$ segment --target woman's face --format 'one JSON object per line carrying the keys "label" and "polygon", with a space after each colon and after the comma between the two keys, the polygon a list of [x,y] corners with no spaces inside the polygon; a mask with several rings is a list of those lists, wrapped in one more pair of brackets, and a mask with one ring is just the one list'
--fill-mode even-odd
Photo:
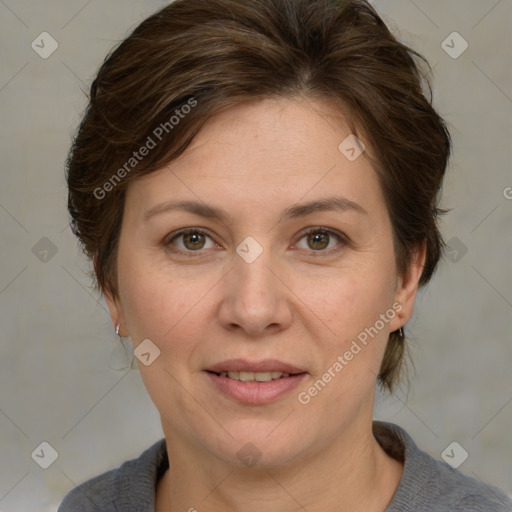
{"label": "woman's face", "polygon": [[[242,464],[246,455],[262,464],[285,464],[299,457],[321,453],[337,440],[371,428],[375,385],[389,333],[404,324],[411,314],[421,267],[420,260],[403,279],[396,274],[391,225],[376,175],[365,156],[349,141],[338,147],[351,134],[340,115],[336,121],[328,104],[303,100],[268,100],[227,110],[207,123],[187,151],[171,164],[132,183],[127,192],[118,256],[119,300],[107,299],[114,322],[122,325],[121,333],[131,336],[134,348],[146,355],[137,361],[146,389],[159,411],[167,442],[207,457]],[[171,203],[187,201],[196,208],[171,207]],[[249,372],[225,377],[217,373],[238,370]],[[284,373],[295,374],[265,382]]]}

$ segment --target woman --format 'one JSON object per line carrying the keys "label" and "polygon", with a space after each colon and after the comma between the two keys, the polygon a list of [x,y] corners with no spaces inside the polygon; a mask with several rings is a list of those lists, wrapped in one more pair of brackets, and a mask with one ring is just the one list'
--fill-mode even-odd
{"label": "woman", "polygon": [[99,510],[104,511],[336,510],[347,511],[512,511],[512,504],[504,492],[468,477],[421,451],[401,427],[372,420],[376,383],[391,392],[399,382],[405,350],[404,326],[411,316],[418,287],[430,281],[444,246],[438,227],[438,196],[452,145],[445,124],[423,94],[417,53],[395,40],[370,4],[361,0],[177,0],[143,22],[106,60],[92,86],[90,103],[68,159],[69,208],[74,231],[93,262],[98,288],[104,293],[117,334],[130,337],[145,386],[159,412],[165,437],[134,460],[76,487],[64,499],[59,512]]}

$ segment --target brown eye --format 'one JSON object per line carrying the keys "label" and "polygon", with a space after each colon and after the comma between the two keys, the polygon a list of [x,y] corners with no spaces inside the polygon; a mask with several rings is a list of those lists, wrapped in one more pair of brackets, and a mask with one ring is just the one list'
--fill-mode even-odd
{"label": "brown eye", "polygon": [[212,238],[200,229],[189,229],[187,230],[183,230],[177,233],[166,241],[165,240],[164,245],[174,252],[179,253],[188,253],[187,256],[191,255],[190,253],[196,252],[200,253],[202,249],[206,249],[211,248],[215,245],[212,240],[210,247],[207,247],[207,241]]}
{"label": "brown eye", "polygon": [[300,242],[296,245],[301,249],[309,251],[311,256],[315,256],[329,255],[340,250],[349,243],[348,242],[345,236],[337,233],[329,229],[320,227],[316,227],[311,229],[310,229],[302,236],[300,240],[306,239],[306,247],[300,246]]}
{"label": "brown eye", "polygon": [[183,235],[183,241],[186,248],[192,250],[196,250],[200,249],[204,246],[205,240],[205,235],[201,233],[195,232],[189,232]]}
{"label": "brown eye", "polygon": [[329,234],[325,232],[318,232],[309,233],[307,236],[308,245],[315,250],[320,250],[324,249],[328,246],[330,239]]}

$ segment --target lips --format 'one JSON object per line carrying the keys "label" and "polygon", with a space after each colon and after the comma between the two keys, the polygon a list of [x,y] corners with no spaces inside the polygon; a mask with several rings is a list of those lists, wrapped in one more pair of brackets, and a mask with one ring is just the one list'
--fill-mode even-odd
{"label": "lips", "polygon": [[274,359],[270,359],[259,361],[249,361],[242,359],[231,359],[209,366],[205,373],[209,380],[221,394],[239,402],[251,405],[262,405],[275,401],[288,394],[300,384],[309,375],[307,371],[297,366]]}
{"label": "lips", "polygon": [[228,372],[222,372],[219,374],[214,373],[214,374],[222,377],[226,377],[234,380],[238,380],[244,382],[268,382],[272,380],[277,380],[277,379],[290,377],[290,374],[286,373],[278,372],[238,372],[230,371]]}
{"label": "lips", "polygon": [[208,367],[206,371],[217,374],[233,372],[264,373],[279,372],[283,374],[295,375],[308,372],[304,369],[285,362],[273,359],[252,362],[242,359],[233,359],[223,361]]}

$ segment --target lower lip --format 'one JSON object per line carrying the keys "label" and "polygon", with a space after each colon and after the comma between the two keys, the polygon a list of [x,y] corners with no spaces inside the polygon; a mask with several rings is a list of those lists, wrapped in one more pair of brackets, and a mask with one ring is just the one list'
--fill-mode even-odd
{"label": "lower lip", "polygon": [[210,372],[205,372],[217,388],[222,392],[232,398],[240,402],[254,405],[267,403],[277,399],[297,387],[307,374],[303,373],[266,382],[245,382],[221,376]]}

